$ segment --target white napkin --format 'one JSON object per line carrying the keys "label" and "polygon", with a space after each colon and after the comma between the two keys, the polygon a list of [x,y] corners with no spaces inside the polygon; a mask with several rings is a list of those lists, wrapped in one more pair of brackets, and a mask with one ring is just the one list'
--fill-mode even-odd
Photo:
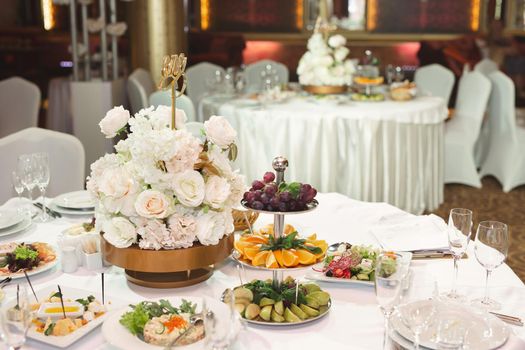
{"label": "white napkin", "polygon": [[426,216],[418,216],[406,217],[402,220],[385,220],[380,224],[373,227],[370,230],[377,240],[383,249],[398,251],[433,250],[442,249],[448,249],[447,225],[441,218],[433,214]]}

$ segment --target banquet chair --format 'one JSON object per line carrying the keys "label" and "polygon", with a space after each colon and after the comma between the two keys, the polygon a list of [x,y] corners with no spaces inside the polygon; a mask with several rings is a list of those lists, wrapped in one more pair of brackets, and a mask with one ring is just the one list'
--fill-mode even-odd
{"label": "banquet chair", "polygon": [[2,165],[0,168],[0,183],[4,184],[0,188],[0,203],[4,202],[15,195],[12,184],[12,171],[16,170],[18,155],[37,152],[46,152],[49,154],[50,170],[50,182],[45,195],[51,197],[70,191],[83,190],[85,181],[85,154],[84,149],[81,143],[75,136],[55,131],[44,129],[31,127],[20,131],[0,139],[0,161]]}
{"label": "banquet chair", "polygon": [[475,65],[474,70],[479,72],[483,74],[488,77],[490,74],[499,70],[499,68],[496,62],[490,59],[486,58],[484,59],[483,59]]}
{"label": "banquet chair", "polygon": [[495,176],[502,185],[504,192],[509,192],[514,188],[525,183],[525,129],[521,128],[516,125],[515,96],[515,87],[513,82],[510,78],[500,71],[496,71],[489,75],[493,88],[489,110],[488,128],[490,136],[490,142],[486,158],[483,163],[480,172],[480,178],[489,175]]}
{"label": "banquet chair", "polygon": [[144,108],[148,107],[148,98],[155,90],[155,85],[152,77],[150,73],[142,68],[139,68],[134,70],[128,78],[127,85],[127,91],[131,107],[132,114],[134,114]]}
{"label": "banquet chair", "polygon": [[455,77],[452,71],[445,67],[438,64],[430,64],[416,69],[414,80],[419,91],[420,91],[425,95],[429,94],[433,96],[437,96],[443,98],[447,106],[448,105],[455,81]]}
{"label": "banquet chair", "polygon": [[480,179],[476,169],[474,154],[474,147],[479,135],[483,116],[485,112],[491,89],[491,81],[479,72],[473,71],[463,75],[459,82],[458,92],[455,109],[455,117],[445,125],[445,148],[444,161],[445,166],[444,183],[459,183],[479,188],[481,187]]}
{"label": "banquet chair", "polygon": [[[185,111],[188,121],[196,121],[196,114],[194,106],[192,100],[184,94],[176,98],[176,107]],[[151,94],[149,98],[149,105],[156,107],[160,105],[171,106],[171,90],[163,90],[161,91],[157,91]]]}
{"label": "banquet chair", "polygon": [[191,121],[193,122],[189,122],[185,123],[185,127],[187,131],[191,133],[194,136],[200,139],[204,139],[205,138],[203,134],[202,135],[202,130],[204,130],[204,124],[200,122]]}
{"label": "banquet chair", "polygon": [[26,128],[32,127],[36,127],[38,123],[38,116],[41,99],[41,93],[37,85],[20,77],[13,77],[0,81],[0,106],[3,106],[0,110],[0,137],[3,137]]}
{"label": "banquet chair", "polygon": [[197,64],[190,67],[186,70],[187,86],[186,92],[188,96],[192,101],[194,106],[198,107],[201,99],[208,91],[207,81],[213,78],[216,71],[221,71],[223,76],[225,72],[221,66],[207,62],[202,62]]}
{"label": "banquet chair", "polygon": [[271,65],[273,69],[275,69],[276,73],[279,78],[279,84],[288,83],[289,77],[289,73],[288,69],[284,64],[271,60],[261,60],[254,63],[247,65],[245,70],[246,86],[247,91],[252,92],[261,90],[262,83],[261,78],[261,72],[265,71],[267,65]]}

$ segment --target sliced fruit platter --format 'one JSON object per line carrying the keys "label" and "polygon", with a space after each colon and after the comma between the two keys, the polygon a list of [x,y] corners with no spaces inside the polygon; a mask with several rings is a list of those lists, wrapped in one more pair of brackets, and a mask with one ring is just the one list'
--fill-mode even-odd
{"label": "sliced fruit platter", "polygon": [[252,234],[247,231],[244,232],[234,244],[235,251],[233,257],[240,262],[251,267],[259,267],[269,269],[278,269],[303,268],[319,262],[324,258],[328,245],[325,240],[318,240],[315,233],[305,238],[301,238],[296,230],[292,225],[286,224],[284,230],[284,236],[277,238],[274,237],[273,224],[270,224]]}
{"label": "sliced fruit platter", "polygon": [[[311,279],[323,281],[343,282],[366,284],[373,285],[374,278],[374,271],[377,258],[381,252],[381,250],[368,245],[353,245],[349,243],[339,243],[331,246],[322,263],[314,267],[305,277]],[[394,262],[398,258],[407,260],[407,265],[412,257],[412,253],[402,252],[386,252],[387,256]],[[395,264],[392,265],[395,270]]]}
{"label": "sliced fruit platter", "polygon": [[57,261],[57,257],[54,249],[49,244],[41,242],[23,243],[12,242],[10,243],[0,244],[0,277],[22,278],[24,277],[23,270],[27,271],[29,275],[45,271],[56,265]]}
{"label": "sliced fruit platter", "polygon": [[[240,313],[243,318],[252,323],[268,325],[284,325],[305,323],[313,321],[322,317],[328,313],[331,305],[330,294],[322,290],[316,283],[301,283],[297,285],[298,282],[289,277],[277,288],[273,287],[272,281],[255,280],[251,282],[235,288],[233,292],[235,309]],[[223,301],[226,303],[232,302],[227,297],[223,297]]]}

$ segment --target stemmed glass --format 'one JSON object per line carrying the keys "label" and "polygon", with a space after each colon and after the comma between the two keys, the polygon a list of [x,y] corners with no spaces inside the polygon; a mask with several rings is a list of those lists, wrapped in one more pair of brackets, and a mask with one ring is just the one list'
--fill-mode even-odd
{"label": "stemmed glass", "polygon": [[448,235],[449,249],[453,255],[454,267],[454,275],[452,289],[445,296],[448,298],[456,300],[460,300],[466,298],[462,295],[458,294],[457,290],[458,268],[458,263],[465,253],[470,241],[472,225],[472,210],[461,208],[455,208],[450,211],[448,223],[448,230],[447,228]]}
{"label": "stemmed glass", "polygon": [[399,306],[399,312],[402,322],[412,331],[414,338],[414,349],[419,350],[420,348],[420,336],[427,327],[435,315],[437,310],[436,305],[437,301],[433,300],[420,300]]}
{"label": "stemmed glass", "polygon": [[17,193],[18,199],[17,210],[20,215],[24,210],[24,209],[21,203],[21,196],[24,190],[24,185],[22,182],[21,176],[18,171],[13,171],[12,174],[12,183],[16,193]]}
{"label": "stemmed glass", "polygon": [[400,262],[401,262],[400,256],[396,255],[394,256],[390,253],[381,253],[376,260],[375,275],[375,291],[377,300],[384,317],[384,334],[383,349],[387,349],[388,329],[390,317],[393,312],[395,307],[399,300],[404,274],[402,270]]}
{"label": "stemmed glass", "polygon": [[36,175],[36,166],[35,159],[32,154],[23,154],[18,157],[17,169],[17,173],[20,174],[21,181],[24,186],[28,191],[28,198],[32,204],[33,200],[32,193],[37,184]]}
{"label": "stemmed glass", "polygon": [[217,313],[207,309],[205,298],[203,298],[202,306],[206,340],[206,349],[219,350],[224,350],[229,349],[231,345],[235,340],[240,326],[238,313],[234,307],[235,297],[232,290],[229,289],[225,291],[224,297],[227,301],[228,309],[226,313],[221,312]]}
{"label": "stemmed glass", "polygon": [[24,344],[26,340],[26,335],[32,320],[31,313],[31,309],[27,292],[26,287],[19,287],[17,284],[16,293],[16,297],[13,303],[8,304],[2,307],[0,314],[2,333],[2,340],[8,345],[10,350],[16,350],[21,348]]}
{"label": "stemmed glass", "polygon": [[489,278],[493,270],[500,266],[505,260],[508,252],[509,244],[508,228],[506,224],[496,221],[483,221],[479,223],[476,235],[474,249],[477,260],[486,270],[486,276],[485,297],[477,299],[472,302],[473,305],[487,309],[496,310],[501,308],[501,304],[493,299],[489,298],[489,291],[488,286]]}
{"label": "stemmed glass", "polygon": [[41,221],[45,222],[49,220],[49,216],[47,212],[47,208],[45,202],[45,197],[46,189],[48,185],[50,180],[49,157],[47,153],[34,153],[34,158],[36,171],[35,172],[35,177],[36,183],[39,188],[42,198],[42,210]]}

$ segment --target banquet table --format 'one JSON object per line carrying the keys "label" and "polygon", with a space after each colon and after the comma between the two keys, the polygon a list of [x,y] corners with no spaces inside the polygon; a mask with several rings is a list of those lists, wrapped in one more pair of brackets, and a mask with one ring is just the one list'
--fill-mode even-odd
{"label": "banquet table", "polygon": [[[278,327],[249,325],[240,335],[234,349],[299,349],[337,348],[370,350],[382,348],[383,318],[376,302],[373,287],[320,282],[321,287],[332,295],[332,307],[328,315],[317,321],[300,326]],[[350,199],[344,195],[332,193],[319,193],[318,198],[320,205],[316,210],[303,215],[286,217],[288,222],[304,233],[315,232],[329,243],[346,242],[378,245],[370,232],[371,227],[380,223],[398,222],[413,215],[385,203],[366,203]],[[127,283],[122,269],[112,266],[106,273],[106,299],[122,303],[137,302],[146,298],[158,298],[172,296],[187,296],[219,298],[224,289],[238,286],[239,280],[236,264],[229,259],[220,264],[210,279],[197,285],[178,289],[151,289]],[[490,284],[491,296],[504,304],[501,312],[525,318],[525,286],[508,265],[504,264],[494,271]],[[422,298],[430,297],[436,281],[443,292],[449,289],[452,277],[452,259],[432,259],[428,260],[414,260],[411,265],[413,292]],[[97,292],[100,287],[100,274],[81,268],[74,273],[63,273],[58,267],[50,271],[35,275],[31,279],[36,290],[56,284]],[[89,221],[89,217],[64,217],[45,223],[37,223],[26,231],[13,236],[1,237],[0,242],[17,241],[44,241],[56,245],[60,232],[76,223]],[[485,273],[470,250],[469,257],[460,261],[459,278],[459,291],[468,293],[469,298],[482,297]],[[70,349],[114,349],[106,342],[99,327],[73,345]],[[515,343],[525,339],[525,328],[509,326],[514,334],[502,349],[524,349]],[[247,268],[245,279],[250,280],[255,278],[266,279],[272,277],[270,272]],[[50,349],[52,348],[30,339],[22,349]],[[255,225],[262,225],[272,222],[272,216],[262,214]],[[288,274],[303,279],[306,270],[295,270]],[[13,283],[7,288],[15,288]]]}
{"label": "banquet table", "polygon": [[252,99],[217,95],[203,98],[199,106],[199,119],[203,121],[214,115],[224,115],[238,132],[239,155],[236,164],[249,180],[258,178],[269,169],[272,159],[278,155],[286,156],[291,164],[287,174],[291,179],[310,183],[322,192],[338,192],[359,200],[389,203],[412,213],[422,213],[425,209],[430,211],[438,207],[443,200],[443,123],[447,116],[447,109],[443,100],[437,97],[419,97],[411,101],[401,102],[387,100],[380,102],[353,102],[347,97],[317,97],[300,95],[280,103],[272,103],[262,106]]}

